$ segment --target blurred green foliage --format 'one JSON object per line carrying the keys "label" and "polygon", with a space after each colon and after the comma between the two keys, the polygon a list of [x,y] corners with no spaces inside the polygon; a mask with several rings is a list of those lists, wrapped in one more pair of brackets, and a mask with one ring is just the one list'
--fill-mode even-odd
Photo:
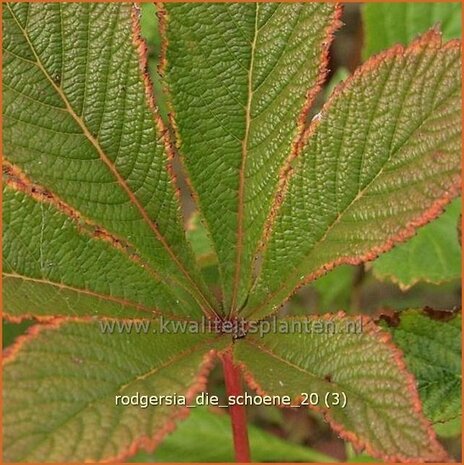
{"label": "blurred green foliage", "polygon": [[363,18],[365,33],[365,38],[363,52],[363,57],[366,58],[391,46],[398,43],[406,45],[420,34],[435,26],[440,28],[445,40],[461,37],[461,2],[439,2],[421,3],[404,2],[400,3],[368,3],[363,6]]}
{"label": "blurred green foliage", "polygon": [[[230,417],[224,412],[215,413],[205,408],[199,407],[192,410],[188,418],[179,424],[176,430],[164,440],[153,454],[141,452],[132,457],[131,462],[169,462],[173,461],[180,462],[226,462],[233,461],[234,456]],[[312,462],[335,462],[334,458],[318,452],[310,448],[291,443],[254,426],[249,425],[249,436],[252,460],[257,462],[268,461],[270,456],[275,461]]]}

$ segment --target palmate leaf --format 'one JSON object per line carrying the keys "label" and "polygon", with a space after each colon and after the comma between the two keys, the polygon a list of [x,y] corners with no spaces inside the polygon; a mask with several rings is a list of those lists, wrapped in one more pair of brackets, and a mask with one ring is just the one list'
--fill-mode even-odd
{"label": "palmate leaf", "polygon": [[[174,418],[185,416],[186,408],[182,406],[116,406],[115,395],[185,395],[190,403],[196,392],[204,388],[214,351],[224,345],[225,339],[215,335],[131,333],[103,333],[98,323],[89,321],[69,322],[60,319],[50,324],[34,327],[11,347],[6,357],[3,372],[4,383],[11,388],[4,390],[3,416],[4,434],[4,462],[45,462],[119,460],[135,452],[139,444],[151,449],[172,430]],[[150,331],[159,329],[153,319]]]}
{"label": "palmate leaf", "polygon": [[[143,46],[138,38],[138,25],[134,8],[128,4],[103,5],[11,3],[3,8],[3,144],[7,176],[12,184],[22,184],[29,193],[33,186],[55,202],[61,201],[67,205],[65,213],[92,223],[120,240],[127,241],[168,287],[166,292],[189,291],[197,300],[197,307],[207,309],[212,306],[203,296],[206,292],[194,270],[193,257],[186,243],[179,213],[178,203],[170,177],[170,163],[165,152],[165,131],[154,106],[147,97],[149,89],[140,61]],[[16,268],[15,273],[22,275],[26,270]]]}
{"label": "palmate leaf", "polygon": [[[272,334],[258,341],[251,333],[232,346],[230,337],[205,334],[102,333],[102,323],[157,322],[148,318],[164,315],[184,321],[231,311],[258,318],[267,314],[301,284],[338,263],[359,263],[409,237],[419,225],[434,217],[457,192],[459,157],[459,48],[455,42],[443,46],[434,30],[407,49],[397,47],[369,62],[339,87],[306,133],[303,126],[311,103],[325,78],[329,43],[340,11],[332,4],[213,4],[169,5],[161,9],[164,40],[162,68],[177,129],[164,127],[150,92],[136,10],[129,4],[15,3],[3,7],[4,195],[4,300],[8,317],[15,320],[33,316],[51,322],[35,327],[7,353],[4,370],[4,419],[5,459],[16,461],[117,460],[134,452],[139,445],[154,446],[172,427],[181,410],[173,407],[116,408],[113,397],[119,393],[191,394],[204,386],[204,376],[214,351],[232,350],[263,389],[295,395],[303,387],[322,391],[335,382],[343,383],[354,402],[345,410],[335,409],[328,415],[337,432],[381,458],[442,460],[446,458],[421,410],[413,381],[387,335],[368,323],[362,335],[338,337]],[[182,226],[171,167],[175,134],[196,197],[211,236],[220,271],[222,302],[205,285]],[[263,344],[294,365],[275,362]],[[265,371],[282,367],[278,379]]]}
{"label": "palmate leaf", "polygon": [[[406,371],[401,354],[391,342],[387,334],[374,325],[367,317],[349,317],[342,314],[283,320],[289,332],[268,333],[261,338],[253,334],[234,345],[235,360],[243,365],[249,384],[261,394],[291,396],[295,405],[301,401],[303,393],[318,393],[319,399],[314,409],[322,412],[335,430],[344,438],[365,449],[370,454],[390,462],[403,461],[437,461],[446,460],[446,454],[434,437],[430,424],[422,416],[414,379]],[[325,403],[327,393],[346,394],[346,404],[332,405],[328,409]],[[292,324],[299,321],[308,323],[307,330],[292,330]]]}
{"label": "palmate leaf", "polygon": [[425,309],[425,311],[411,310],[400,312],[392,318],[387,318],[387,327],[392,334],[394,343],[403,351],[408,368],[416,377],[425,415],[435,423],[442,423],[461,416],[461,314]]}
{"label": "palmate leaf", "polygon": [[398,46],[369,60],[336,89],[327,103],[308,129],[301,152],[295,160],[286,195],[276,217],[266,249],[258,281],[244,314],[257,318],[267,314],[297,287],[321,275],[335,266],[344,263],[357,264],[374,258],[412,235],[416,228],[435,218],[458,192],[460,183],[461,123],[461,67],[459,42],[454,41],[443,44],[438,31],[432,30],[406,48]]}
{"label": "palmate leaf", "polygon": [[338,10],[334,5],[321,3],[299,4],[197,4],[166,4],[165,21],[167,48],[165,73],[183,158],[196,198],[208,224],[218,257],[222,278],[226,310],[235,310],[243,304],[250,285],[253,254],[258,246],[284,162],[295,148],[308,110],[325,75],[328,49],[333,29],[338,26]]}

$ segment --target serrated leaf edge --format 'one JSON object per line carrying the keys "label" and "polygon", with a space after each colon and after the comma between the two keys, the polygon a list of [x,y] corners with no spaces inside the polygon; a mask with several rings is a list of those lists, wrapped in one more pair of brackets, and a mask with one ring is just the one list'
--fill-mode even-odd
{"label": "serrated leaf edge", "polygon": [[298,131],[291,147],[290,153],[280,169],[278,183],[271,208],[265,222],[261,239],[255,252],[254,257],[263,252],[269,239],[276,216],[285,196],[290,178],[293,172],[292,163],[300,153],[304,145],[304,138],[307,126],[306,121],[308,115],[318,95],[321,91],[329,72],[329,53],[335,32],[343,25],[341,18],[343,12],[343,8],[341,4],[337,3],[330,23],[327,27],[325,33],[326,38],[323,49],[320,56],[319,63],[318,77],[314,87],[308,90],[305,102],[298,117],[297,122]]}
{"label": "serrated leaf edge", "polygon": [[[425,225],[443,213],[445,207],[455,198],[459,195],[461,188],[461,180],[460,173],[456,173],[454,182],[444,196],[432,202],[429,208],[416,218],[410,221],[404,228],[381,245],[374,247],[362,255],[353,257],[342,257],[326,264],[308,275],[295,286],[282,301],[281,305],[287,301],[299,288],[322,276],[337,266],[344,264],[357,265],[374,260],[381,254],[390,250],[397,244],[405,241],[414,236],[417,228]],[[459,40],[451,40],[442,45],[441,36],[437,29],[433,28],[407,46],[399,44],[379,54],[373,56],[363,64],[351,75],[337,86],[330,97],[321,110],[322,115],[331,107],[332,103],[344,89],[349,88],[356,77],[376,68],[380,62],[390,58],[420,51],[420,47],[431,44],[444,50],[451,49],[460,49],[461,45]],[[322,118],[314,119],[304,133],[301,144],[305,146],[308,140],[316,131]],[[282,286],[272,293],[268,295],[268,299],[259,305],[249,310],[247,316],[251,317],[253,313],[264,308],[273,297],[281,291]],[[255,278],[258,282],[259,275]]]}
{"label": "serrated leaf edge", "polygon": [[[148,226],[187,281],[191,287],[190,290],[199,301],[201,309],[207,313],[208,308],[213,314],[215,313],[210,303],[206,299],[188,270],[173,250],[171,246],[147,212],[127,183],[115,166],[113,162],[104,151],[95,136],[90,132],[82,118],[75,112],[66,96],[60,86],[56,84],[45,68],[33,45],[30,40],[28,32],[20,23],[8,3],[6,3],[6,8],[8,8],[12,17],[28,44],[36,60],[36,64],[65,105],[66,110],[70,115],[82,131],[87,140],[89,141],[96,151],[101,161],[108,169],[111,174],[115,179],[122,190],[139,213],[144,221]],[[132,6],[131,15],[133,29],[137,24],[136,10]],[[133,45],[140,54],[140,47],[137,47],[137,39],[133,33]],[[146,83],[146,80],[142,72],[142,82]],[[139,68],[140,66],[140,55],[139,56]]]}
{"label": "serrated leaf edge", "polygon": [[[425,225],[440,215],[444,209],[460,192],[460,182],[458,178],[455,184],[450,191],[443,197],[435,201],[428,210],[414,220],[410,221],[405,228],[393,236],[380,246],[374,247],[362,255],[355,257],[341,257],[322,266],[322,267],[308,275],[293,288],[279,305],[271,312],[267,316],[275,314],[282,306],[298,289],[323,276],[339,265],[359,265],[369,261],[373,261],[380,255],[390,250],[396,245],[409,239],[414,236],[417,228]],[[252,319],[253,313],[264,308],[274,295],[280,291],[280,288],[272,294],[268,294],[268,299],[262,304],[252,309],[247,318]]]}
{"label": "serrated leaf edge", "polygon": [[[183,174],[186,185],[195,205],[196,209],[203,219],[204,216],[199,199],[199,195],[192,182],[184,158],[179,152],[181,141],[180,132],[177,125],[175,117],[175,112],[169,97],[171,92],[165,78],[166,67],[168,63],[167,58],[167,51],[169,43],[167,36],[168,13],[162,1],[153,3],[157,11],[157,15],[159,23],[159,31],[161,42],[161,48],[158,65],[158,74],[163,78],[161,83],[163,91],[166,97],[166,105],[168,109],[168,115],[169,125],[165,126],[166,132],[166,150],[169,151],[169,156],[172,160],[177,159]],[[212,237],[209,225],[206,221],[203,221],[206,233],[212,245],[212,252],[217,259],[218,256],[216,248],[216,244]],[[224,283],[222,267],[218,265],[222,294],[224,295],[223,283]]]}
{"label": "serrated leaf edge", "polygon": [[[443,50],[452,49],[460,49],[462,43],[457,39],[453,39],[443,43],[442,40],[442,35],[439,29],[435,27],[419,36],[408,45],[398,44],[372,56],[362,64],[351,74],[337,85],[321,110],[321,116],[328,111],[331,107],[334,101],[343,90],[351,88],[355,78],[377,68],[382,61],[399,56],[406,56],[410,54],[420,53],[422,47],[433,45],[435,48],[439,48]],[[320,123],[322,118],[314,119],[306,130],[302,141],[303,146],[316,130]]]}
{"label": "serrated leaf edge", "polygon": [[[137,438],[124,450],[120,453],[112,457],[106,457],[98,462],[119,462],[135,454],[140,448],[144,448],[149,453],[153,452],[166,436],[175,430],[178,422],[186,419],[190,412],[189,407],[182,406],[177,408],[161,429],[159,429],[152,437],[144,435]],[[18,352],[22,349],[23,345],[38,337],[42,331],[49,329],[59,329],[62,325],[72,321],[82,323],[91,323],[94,321],[90,318],[86,320],[70,318],[56,318],[44,324],[37,324],[30,327],[26,330],[26,333],[17,337],[13,344],[3,351],[2,363],[2,367],[14,361]],[[208,376],[215,364],[218,351],[214,349],[206,350],[195,377],[185,393],[186,403],[190,404],[198,393],[206,389]],[[197,346],[207,343],[203,340],[202,342],[189,348],[166,362],[163,367],[193,352]],[[95,462],[92,460],[85,460],[85,462]]]}
{"label": "serrated leaf edge", "polygon": [[[259,253],[270,232],[273,219],[283,199],[283,195],[291,169],[291,163],[295,157],[303,140],[306,118],[316,98],[320,91],[328,73],[329,52],[335,31],[342,25],[341,18],[343,9],[340,3],[336,3],[334,12],[330,22],[325,31],[325,39],[323,49],[320,55],[318,74],[317,80],[313,88],[308,90],[305,101],[296,120],[297,132],[291,146],[289,155],[282,165],[279,176],[279,182],[275,190],[273,203],[263,226],[262,237],[258,244],[254,256]],[[159,28],[161,40],[161,50],[158,67],[159,75],[164,78],[167,65],[167,54],[168,44],[167,33],[168,13],[162,2],[156,2],[159,22]],[[167,105],[169,109],[168,116],[170,124],[171,149],[172,153],[181,146],[181,136],[175,118],[175,112],[170,99],[167,98]],[[199,196],[191,181],[188,169],[185,164],[184,158],[181,154],[177,154],[185,176],[186,182],[197,209],[204,218],[199,201]],[[236,264],[236,269],[230,314],[235,311],[234,304],[238,288],[239,272],[240,266]],[[246,149],[242,149],[242,167],[240,171],[240,185],[244,182],[244,168],[246,161]],[[212,239],[209,223],[205,221],[204,223],[207,235],[211,240],[215,256],[217,257],[216,243]],[[170,96],[171,92],[167,83],[163,78],[163,90],[166,96]],[[222,267],[218,266],[219,273],[222,289],[224,284]],[[240,238],[237,245],[243,242],[243,233],[239,224],[238,238]],[[241,247],[237,247],[237,259],[235,263],[239,264],[241,259]],[[242,185],[239,194],[239,203],[244,191]],[[254,264],[252,259],[251,263],[253,268]],[[246,144],[246,135],[244,141]]]}
{"label": "serrated leaf edge", "polygon": [[[165,438],[168,435],[174,431],[177,427],[178,422],[185,420],[190,413],[189,407],[178,407],[177,411],[168,419],[164,426],[155,433],[152,437],[144,436],[135,439],[129,447],[119,455],[106,459],[105,462],[121,461],[135,454],[141,447],[149,453],[152,453]],[[198,393],[205,390],[207,386],[208,376],[215,364],[217,356],[216,350],[211,350],[204,355],[199,367],[194,381],[187,390],[185,394],[187,404],[190,404]]]}
{"label": "serrated leaf edge", "polygon": [[[183,215],[181,215],[182,201],[180,190],[177,184],[177,178],[173,166],[174,154],[170,137],[170,131],[160,116],[158,108],[155,102],[153,87],[148,71],[148,59],[146,42],[141,33],[140,14],[140,8],[137,4],[133,4],[131,12],[132,28],[132,38],[139,57],[139,66],[145,90],[146,99],[150,108],[157,128],[163,141],[166,157],[166,169],[174,189],[175,196],[178,202],[177,217],[179,224],[183,225]],[[186,269],[184,274],[189,282],[198,293],[198,296],[203,303],[200,307],[204,310],[203,304],[207,310],[206,317],[210,313],[217,317],[218,315],[214,307],[214,297],[203,282],[198,283],[195,279],[190,276],[189,270]],[[189,254],[194,257],[193,251],[189,242],[185,240]],[[172,259],[177,263],[177,256],[173,253]],[[196,268],[196,277],[202,277]],[[180,265],[184,265],[179,261]]]}
{"label": "serrated leaf edge", "polygon": [[[144,270],[157,282],[166,284],[167,289],[175,283],[185,289],[185,287],[174,277],[169,277],[172,281],[162,276],[136,252],[136,247],[126,240],[118,237],[86,217],[62,200],[54,193],[48,190],[42,186],[31,181],[20,168],[5,159],[2,162],[2,169],[5,176],[4,185],[16,192],[20,192],[37,202],[50,205],[55,208],[73,222],[79,233],[84,234],[93,239],[105,242],[122,254],[133,263]],[[87,289],[80,289],[46,280],[35,280],[44,282],[61,287],[95,296],[107,300],[122,303],[123,299],[118,299],[112,296],[95,293]],[[3,273],[3,275],[15,277],[19,277],[30,280],[34,279],[15,273]],[[148,309],[149,311],[172,316],[170,313],[158,308]],[[126,301],[126,304],[141,308],[145,306],[138,303]],[[179,297],[178,300],[184,300]]]}
{"label": "serrated leaf edge", "polygon": [[[121,298],[103,294],[83,288],[79,288],[47,280],[28,277],[14,273],[3,272],[2,275],[5,278],[19,279],[23,281],[33,282],[39,284],[49,285],[63,290],[67,290],[99,299],[109,302],[115,303],[125,307],[132,307],[142,312],[149,313],[152,317],[159,316],[167,317],[174,320],[185,321],[192,321],[170,313],[154,308],[149,308],[142,304]],[[26,319],[36,319],[39,321],[46,321],[58,318],[74,318],[85,321],[86,317],[66,317],[58,314],[50,315],[37,315],[29,313],[18,315],[11,315],[5,308],[2,313],[8,321],[18,323]],[[114,319],[122,321],[130,318],[113,318],[95,315],[91,317],[95,320]],[[131,317],[130,320],[136,320]]]}
{"label": "serrated leaf edge", "polygon": [[[411,373],[407,370],[405,361],[402,353],[394,344],[391,335],[377,326],[372,319],[364,315],[360,315],[363,321],[363,329],[378,339],[378,342],[389,348],[392,354],[392,359],[400,371],[406,379],[413,409],[420,417],[422,425],[427,433],[433,451],[436,455],[437,461],[449,462],[450,458],[446,452],[437,440],[431,423],[424,415],[422,409],[422,404],[418,392],[415,379]],[[367,441],[358,436],[356,433],[346,430],[343,425],[333,420],[330,414],[330,410],[315,406],[308,407],[315,411],[323,414],[326,420],[332,428],[340,437],[353,443],[356,448],[363,449],[371,456],[382,459],[388,462],[399,462],[414,463],[419,461],[423,461],[423,457],[407,457],[400,454],[389,456],[382,455]],[[261,396],[270,394],[263,389],[255,379],[253,375],[253,369],[240,360],[234,360],[241,367],[244,378],[247,384]],[[312,315],[324,320],[336,318],[343,318],[348,316],[345,312],[341,311],[334,314]],[[289,317],[289,320],[305,319],[308,317]]]}
{"label": "serrated leaf edge", "polygon": [[162,281],[162,277],[136,254],[129,251],[137,249],[126,240],[118,237],[101,226],[84,216],[77,210],[72,207],[61,199],[54,193],[29,179],[19,167],[4,159],[2,162],[2,169],[5,176],[4,185],[16,192],[21,192],[39,203],[44,203],[52,206],[75,223],[79,231],[85,233],[92,238],[101,240],[108,243],[114,248],[123,253],[132,261],[148,271],[156,281]]}

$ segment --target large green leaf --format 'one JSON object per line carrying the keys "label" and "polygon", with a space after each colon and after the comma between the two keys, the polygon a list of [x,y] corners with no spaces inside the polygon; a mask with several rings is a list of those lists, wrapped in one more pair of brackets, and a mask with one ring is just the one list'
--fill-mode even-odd
{"label": "large green leaf", "polygon": [[302,150],[294,162],[294,172],[282,205],[276,216],[275,223],[265,253],[260,276],[244,314],[258,317],[267,314],[297,287],[321,275],[335,266],[344,263],[356,264],[373,258],[413,235],[415,229],[437,216],[451,199],[458,194],[460,182],[461,130],[461,72],[460,45],[456,40],[443,45],[438,33],[432,30],[407,48],[398,46],[368,61],[338,87],[308,130]]}
{"label": "large green leaf", "polygon": [[28,3],[9,3],[3,9],[3,148],[11,176],[20,177],[28,188],[33,183],[68,205],[67,214],[87,219],[121,239],[130,242],[163,279],[176,281],[173,291],[184,288],[193,294],[202,308],[207,309],[211,306],[203,296],[205,290],[194,273],[193,257],[186,243],[179,213],[178,201],[170,177],[170,162],[165,152],[165,131],[149,94],[149,86],[141,64],[143,46],[138,36],[137,13],[130,4]]}
{"label": "large green leaf", "polygon": [[458,222],[460,221],[461,199],[457,199],[450,205],[442,216],[418,231],[417,235],[409,241],[396,247],[386,254],[378,258],[372,265],[374,275],[378,278],[391,280],[396,283],[403,289],[407,289],[421,281],[437,284],[459,278],[461,274],[461,249],[458,239]]}
{"label": "large green leaf", "polygon": [[[316,317],[280,320],[288,330],[265,334],[261,339],[256,333],[234,344],[235,360],[244,366],[249,384],[261,394],[291,396],[294,403],[301,401],[303,393],[319,395],[313,408],[324,413],[333,428],[344,438],[365,449],[369,454],[391,462],[402,461],[438,461],[446,459],[446,454],[435,438],[431,425],[422,417],[419,399],[413,378],[406,371],[400,353],[391,342],[387,334],[381,330],[365,317],[349,317],[339,314]],[[327,395],[331,403],[327,408],[325,401]],[[336,394],[341,404],[336,405]]]}
{"label": "large green leaf", "polygon": [[173,428],[173,420],[187,413],[182,406],[156,406],[116,405],[116,395],[185,395],[190,402],[196,392],[204,388],[213,350],[221,347],[226,341],[213,335],[177,334],[156,334],[156,338],[151,331],[158,329],[155,321],[151,321],[150,332],[103,332],[101,325],[94,322],[66,322],[62,320],[49,325],[36,326],[9,348],[3,371],[3,384],[10,387],[3,392],[4,460],[8,462],[77,462],[121,459],[133,453],[140,444],[151,449]]}
{"label": "large green leaf", "polygon": [[227,309],[234,311],[242,305],[250,286],[253,253],[258,247],[279,179],[279,172],[296,145],[304,123],[306,114],[326,71],[327,53],[332,31],[337,25],[338,10],[334,5],[325,3],[292,4],[264,3],[232,4],[174,4],[168,3],[165,7],[167,11],[167,61],[165,73],[175,117],[181,152],[199,205],[209,226],[219,260]]}
{"label": "large green leaf", "polygon": [[434,26],[439,26],[445,40],[461,37],[461,2],[437,2],[423,3],[399,2],[397,3],[370,3],[363,5],[363,20],[365,33],[363,54],[366,58],[387,48],[398,43],[407,44],[417,36]]}
{"label": "large green leaf", "polygon": [[[211,412],[204,408],[195,408],[186,420],[180,424],[174,433],[167,438],[157,449],[154,454],[138,453],[130,462],[232,462],[234,458],[233,443],[230,417],[224,412],[220,414]],[[318,452],[313,449],[285,441],[253,425],[248,425],[251,453],[251,457],[254,462],[267,462],[271,457],[273,461],[296,462],[335,462],[334,458]]]}
{"label": "large green leaf", "polygon": [[418,382],[418,387],[425,414],[435,423],[442,423],[461,416],[461,314],[427,310],[425,311],[409,310],[398,313],[393,319],[388,318],[389,328],[392,333],[394,342],[404,353],[408,368],[415,376]]}

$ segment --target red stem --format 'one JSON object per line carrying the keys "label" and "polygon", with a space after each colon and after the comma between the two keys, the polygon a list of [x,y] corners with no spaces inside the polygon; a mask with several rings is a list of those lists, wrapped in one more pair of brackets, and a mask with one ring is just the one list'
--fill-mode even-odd
{"label": "red stem", "polygon": [[[233,437],[236,462],[250,462],[250,452],[247,427],[246,411],[244,405],[230,405],[229,409],[232,425]],[[223,369],[227,394],[229,396],[237,396],[243,394],[241,374],[240,368],[234,364],[231,353],[225,352],[222,357]]]}

